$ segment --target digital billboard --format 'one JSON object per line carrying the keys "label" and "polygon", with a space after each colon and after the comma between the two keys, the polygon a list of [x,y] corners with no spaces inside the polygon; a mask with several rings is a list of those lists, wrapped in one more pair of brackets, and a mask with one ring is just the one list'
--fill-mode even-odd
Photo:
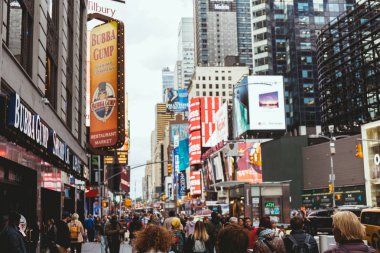
{"label": "digital billboard", "polygon": [[234,87],[233,102],[233,119],[234,137],[237,137],[245,132],[249,130],[249,106],[248,87],[247,82],[248,80],[246,76],[239,84]]}
{"label": "digital billboard", "polygon": [[121,128],[124,128],[124,117],[121,117],[121,112],[124,111],[124,94],[120,95],[124,90],[123,85],[125,84],[119,80],[120,72],[120,64],[118,58],[120,55],[120,49],[118,37],[118,22],[113,21],[97,26],[91,31],[90,38],[90,74],[91,78],[90,83],[90,145],[94,148],[106,148],[119,147],[123,145],[125,136],[120,136]]}
{"label": "digital billboard", "polygon": [[249,109],[249,118],[250,130],[286,130],[285,117],[284,92],[283,76],[248,76]]}
{"label": "digital billboard", "polygon": [[172,88],[166,88],[164,92],[165,99],[164,100],[166,103],[166,108],[168,112],[186,112],[188,109],[188,93],[187,89],[182,89],[176,90]]}
{"label": "digital billboard", "polygon": [[236,11],[236,0],[209,0],[209,11],[212,12],[232,12]]}
{"label": "digital billboard", "polygon": [[[252,142],[246,142],[244,143],[239,143],[238,146],[240,159],[238,160],[237,181],[242,181],[252,183],[262,183],[262,173],[261,150],[261,144]],[[250,162],[250,155],[253,155],[254,159],[254,163],[252,165]]]}

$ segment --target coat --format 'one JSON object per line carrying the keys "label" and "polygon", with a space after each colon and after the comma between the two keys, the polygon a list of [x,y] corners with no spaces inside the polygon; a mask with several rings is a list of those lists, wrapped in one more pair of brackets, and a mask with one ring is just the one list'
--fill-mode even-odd
{"label": "coat", "polygon": [[[304,244],[306,239],[307,233],[302,230],[293,230],[290,234],[295,240],[299,246]],[[319,253],[318,246],[316,241],[313,236],[310,235],[310,238],[308,242],[306,243],[310,244],[311,252],[309,253]],[[287,253],[292,253],[293,248],[293,244],[291,240],[288,235],[283,238],[283,239],[286,250]]]}
{"label": "coat", "polygon": [[277,253],[284,253],[286,252],[284,244],[282,239],[275,237],[274,233],[270,234],[272,235],[265,236],[265,240],[257,240],[254,245],[253,248],[253,252],[258,253],[272,253],[272,252],[266,243],[268,243],[276,252]]}
{"label": "coat", "polygon": [[[186,241],[184,249],[184,253],[193,253],[193,250],[195,242],[193,235],[190,235],[188,239]],[[207,250],[211,247],[210,246],[210,240],[206,240],[208,241],[205,241],[205,246]],[[205,251],[207,252],[209,251]]]}
{"label": "coat", "polygon": [[[331,249],[323,252],[326,253],[348,253],[346,252],[352,253],[368,253],[366,252],[372,253],[376,253],[376,250],[364,244],[364,242],[360,240],[355,241],[347,242],[340,244],[339,244]],[[347,251],[344,250],[344,248],[347,250]]]}
{"label": "coat", "polygon": [[67,249],[68,248],[70,247],[70,232],[67,223],[62,220],[59,220],[57,223],[57,239],[56,243],[62,247]]}
{"label": "coat", "polygon": [[27,253],[27,251],[25,241],[21,233],[16,226],[12,225],[8,225],[1,234],[0,237],[1,252],[14,253]]}
{"label": "coat", "polygon": [[78,240],[77,241],[73,241],[70,243],[83,243],[84,241],[84,235],[85,233],[84,228],[82,224],[79,220],[72,220],[69,224],[68,222],[68,226],[70,229],[70,225],[75,223],[76,226],[80,228],[79,229]]}

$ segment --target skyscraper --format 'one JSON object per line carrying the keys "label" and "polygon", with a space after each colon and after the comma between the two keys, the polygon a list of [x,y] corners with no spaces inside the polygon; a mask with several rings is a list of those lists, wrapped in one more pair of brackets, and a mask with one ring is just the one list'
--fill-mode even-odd
{"label": "skyscraper", "polygon": [[194,49],[193,26],[193,18],[183,17],[179,23],[178,34],[178,57],[176,66],[175,71],[175,81],[174,83],[177,88],[182,89],[187,88],[190,82],[193,73],[194,67]]}
{"label": "skyscraper", "polygon": [[195,42],[195,62],[197,66],[218,66],[222,65],[226,56],[238,56],[237,35],[236,1],[224,0],[194,0],[194,20],[195,28],[194,26]]}
{"label": "skyscraper", "polygon": [[252,21],[251,4],[251,0],[236,0],[236,7],[237,29],[237,37],[238,51],[240,62],[248,66],[251,71],[253,67],[252,54],[252,24],[251,19]]}
{"label": "skyscraper", "polygon": [[163,102],[167,102],[165,100],[165,93],[166,89],[170,88],[174,88],[174,72],[169,69],[171,68],[167,67],[162,69],[162,94]]}
{"label": "skyscraper", "polygon": [[258,74],[275,74],[284,75],[285,86],[287,129],[297,136],[315,133],[320,133],[321,117],[319,99],[316,57],[316,37],[321,28],[331,20],[335,18],[342,12],[352,7],[355,0],[344,0],[340,2],[325,0],[254,0],[252,3],[252,18],[253,30],[252,34],[253,54],[253,73]]}

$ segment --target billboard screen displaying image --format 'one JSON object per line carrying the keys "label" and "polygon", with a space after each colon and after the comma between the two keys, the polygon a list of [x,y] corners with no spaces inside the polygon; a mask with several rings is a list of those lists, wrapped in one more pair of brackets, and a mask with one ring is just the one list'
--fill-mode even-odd
{"label": "billboard screen displaying image", "polygon": [[[238,144],[239,152],[239,156],[241,157],[238,161],[237,181],[242,181],[252,183],[262,183],[262,173],[261,150],[261,143],[247,142]],[[254,159],[253,164],[250,163],[250,155],[253,155]]]}
{"label": "billboard screen displaying image", "polygon": [[249,106],[249,130],[286,130],[285,117],[284,92],[283,76],[247,76],[248,82]]}
{"label": "billboard screen displaying image", "polygon": [[249,121],[249,111],[248,88],[247,83],[248,79],[244,78],[238,85],[234,87],[233,112],[234,112],[233,119],[234,137],[237,137],[250,129]]}
{"label": "billboard screen displaying image", "polygon": [[166,107],[168,112],[186,112],[188,109],[188,93],[187,89],[182,89],[176,90],[172,88],[167,88],[164,93],[165,97],[165,102],[167,103]]}

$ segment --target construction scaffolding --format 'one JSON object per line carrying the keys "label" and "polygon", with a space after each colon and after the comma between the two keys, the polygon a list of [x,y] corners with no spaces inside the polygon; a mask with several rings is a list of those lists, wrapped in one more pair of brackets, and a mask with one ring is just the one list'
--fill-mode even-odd
{"label": "construction scaffolding", "polygon": [[336,131],[349,134],[360,133],[360,126],[365,123],[371,122],[380,119],[380,0],[363,0],[356,4],[353,9],[338,16],[336,20],[323,27],[317,41],[317,59],[321,109],[322,111],[322,125],[323,131],[328,132],[328,125],[335,125]]}

